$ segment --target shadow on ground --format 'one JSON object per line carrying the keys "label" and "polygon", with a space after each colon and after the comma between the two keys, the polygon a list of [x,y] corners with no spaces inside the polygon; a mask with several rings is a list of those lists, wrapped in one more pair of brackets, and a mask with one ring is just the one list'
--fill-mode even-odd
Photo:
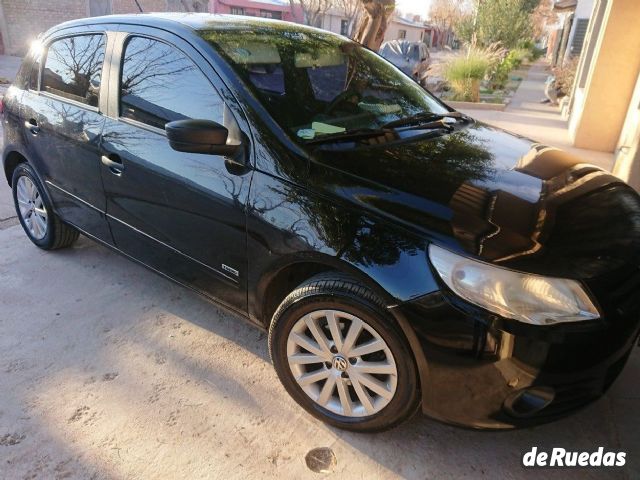
{"label": "shadow on ground", "polygon": [[85,239],[67,251],[44,253],[27,242],[18,226],[0,232],[0,271],[4,285],[1,300],[0,375],[0,437],[13,445],[0,444],[0,461],[8,478],[239,478],[266,477],[307,478],[316,475],[305,468],[304,455],[314,447],[332,447],[337,457],[335,478],[494,478],[522,478],[541,474],[520,467],[521,455],[535,445],[546,450],[555,446],[590,451],[601,447],[627,450],[630,463],[626,468],[602,470],[544,470],[546,478],[638,478],[638,464],[638,395],[632,385],[639,371],[637,353],[609,395],[578,414],[553,424],[515,432],[476,432],[443,425],[419,416],[393,431],[372,435],[357,435],[331,429],[309,417],[288,398],[269,363],[264,333],[198,296]]}

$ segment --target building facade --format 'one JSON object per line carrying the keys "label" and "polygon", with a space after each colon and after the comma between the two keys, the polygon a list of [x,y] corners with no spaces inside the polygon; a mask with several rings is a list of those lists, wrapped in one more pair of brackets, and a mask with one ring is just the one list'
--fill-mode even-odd
{"label": "building facade", "polygon": [[576,147],[615,153],[614,173],[640,191],[640,31],[637,26],[640,15],[640,2],[636,0],[595,0],[576,74],[568,115],[570,136]]}
{"label": "building facade", "polygon": [[103,15],[147,12],[180,11],[205,12],[209,11],[209,0],[54,0],[0,0],[0,43],[3,47],[4,53],[15,55],[23,55],[38,34],[59,23],[78,18]]}
{"label": "building facade", "polygon": [[557,16],[557,21],[554,25],[549,27],[550,33],[547,46],[547,57],[553,65],[563,65],[573,58],[575,58],[581,55],[589,23],[595,0],[558,0],[554,5],[554,11]]}
{"label": "building facade", "polygon": [[392,40],[406,40],[412,42],[419,42],[425,40],[426,33],[426,28],[424,23],[410,20],[399,16],[394,16],[390,21],[385,34],[385,41]]}
{"label": "building facade", "polygon": [[251,16],[276,19],[296,22],[301,20],[303,16],[302,10],[299,6],[291,7],[289,0],[211,0],[209,12],[214,13]]}

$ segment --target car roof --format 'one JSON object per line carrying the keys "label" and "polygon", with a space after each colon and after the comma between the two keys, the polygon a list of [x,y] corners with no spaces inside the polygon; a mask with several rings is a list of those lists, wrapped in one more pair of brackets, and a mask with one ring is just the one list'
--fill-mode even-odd
{"label": "car roof", "polygon": [[202,30],[255,28],[256,24],[267,26],[272,25],[287,26],[298,31],[309,31],[326,33],[328,35],[337,35],[327,31],[295,23],[278,20],[256,17],[220,14],[171,12],[155,12],[151,13],[120,15],[111,15],[85,18],[68,21],[51,28],[47,33],[63,29],[76,27],[105,24],[124,24],[154,27],[170,30],[180,27],[186,27],[192,30]]}

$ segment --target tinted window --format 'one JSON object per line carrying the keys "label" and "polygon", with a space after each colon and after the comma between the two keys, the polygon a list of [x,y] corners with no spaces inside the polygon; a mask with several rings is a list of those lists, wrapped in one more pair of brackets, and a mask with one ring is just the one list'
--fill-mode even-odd
{"label": "tinted window", "polygon": [[99,91],[100,87],[102,65],[104,60],[105,44],[105,35],[83,35],[66,38],[52,42],[48,49],[42,80],[42,89],[47,92],[93,106],[98,106]]}
{"label": "tinted window", "polygon": [[141,37],[133,37],[127,42],[122,69],[120,115],[162,129],[167,122],[188,118],[212,120],[222,124],[223,108],[223,101],[198,67],[178,49],[159,41]]}

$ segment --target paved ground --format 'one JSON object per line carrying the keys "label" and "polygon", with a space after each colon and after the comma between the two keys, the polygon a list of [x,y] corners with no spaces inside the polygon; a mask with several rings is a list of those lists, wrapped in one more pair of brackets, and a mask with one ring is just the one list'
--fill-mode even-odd
{"label": "paved ground", "polygon": [[[355,479],[386,478],[577,478],[640,479],[640,393],[637,382],[640,374],[640,351],[636,348],[626,369],[605,397],[572,417],[553,424],[522,431],[497,433],[462,430],[419,417],[390,432],[373,435],[352,435],[324,426],[300,410],[281,388],[269,362],[264,334],[204,299],[83,238],[71,249],[46,254],[29,244],[20,227],[0,224],[0,478],[112,478],[323,478],[306,468],[304,457],[314,447],[329,447],[336,453],[337,467],[326,478]],[[629,462],[625,468],[601,470],[524,470],[520,465],[521,455],[532,447],[593,451],[599,447],[627,451]],[[8,187],[0,180],[0,201],[6,203]]]}
{"label": "paved ground", "polygon": [[[10,192],[8,189],[0,188],[0,226],[5,226],[11,223],[16,223],[9,219],[15,215],[15,210],[14,210]],[[6,79],[12,81],[16,74],[20,65],[21,58],[12,56],[0,55],[0,79]],[[9,85],[0,82],[0,97],[3,96],[8,86]],[[0,122],[0,145],[2,141],[2,125]],[[4,176],[0,175],[0,182],[4,181]]]}
{"label": "paved ground", "polygon": [[505,111],[478,110],[470,109],[465,110],[468,114],[477,119],[520,135],[528,137],[540,142],[567,150],[583,158],[588,162],[609,170],[613,168],[613,154],[608,152],[602,152],[580,149],[573,147],[568,134],[567,123],[560,114],[558,108],[540,102],[544,97],[544,83],[549,73],[546,68],[546,64],[542,60],[532,65],[510,102]]}

